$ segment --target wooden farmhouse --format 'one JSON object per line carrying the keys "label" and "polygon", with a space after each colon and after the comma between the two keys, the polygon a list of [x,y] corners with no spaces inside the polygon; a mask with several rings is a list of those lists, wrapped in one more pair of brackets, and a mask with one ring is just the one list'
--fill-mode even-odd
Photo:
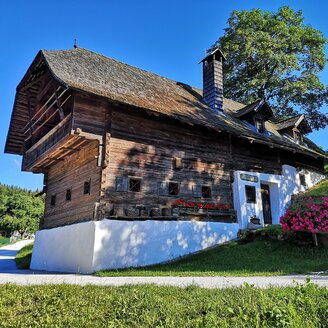
{"label": "wooden farmhouse", "polygon": [[39,269],[90,273],[98,269],[145,265],[160,262],[236,238],[239,229],[267,224],[277,224],[289,203],[291,196],[312,186],[323,178],[324,156],[303,137],[311,131],[304,115],[278,120],[265,100],[260,99],[253,104],[242,104],[224,97],[222,64],[225,58],[218,48],[201,60],[203,68],[203,90],[149,72],[81,48],[61,51],[40,51],[37,55],[18,86],[5,148],[5,152],[23,156],[22,170],[44,174],[45,214],[36,238],[32,263],[32,268]]}

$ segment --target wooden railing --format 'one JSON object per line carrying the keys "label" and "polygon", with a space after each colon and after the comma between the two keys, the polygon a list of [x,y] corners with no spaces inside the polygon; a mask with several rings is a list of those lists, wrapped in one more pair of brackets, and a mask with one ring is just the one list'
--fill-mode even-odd
{"label": "wooden railing", "polygon": [[24,156],[23,161],[23,169],[31,167],[37,160],[41,156],[54,146],[58,142],[70,133],[70,126],[71,126],[70,122],[71,115],[68,115],[67,117],[51,130],[37,142],[31,147],[27,150]]}

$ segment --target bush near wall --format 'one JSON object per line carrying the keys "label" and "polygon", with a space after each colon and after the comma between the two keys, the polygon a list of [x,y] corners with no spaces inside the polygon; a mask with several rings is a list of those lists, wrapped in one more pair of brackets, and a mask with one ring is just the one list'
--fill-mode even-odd
{"label": "bush near wall", "polygon": [[313,234],[315,245],[318,247],[317,234],[328,234],[328,197],[324,196],[302,196],[295,199],[292,205],[281,218],[280,221],[282,228],[284,232],[304,232]]}
{"label": "bush near wall", "polygon": [[255,240],[281,240],[285,239],[285,235],[280,224],[278,225],[270,225],[259,229],[253,230],[240,230],[238,233],[238,238],[240,242],[245,243],[251,242]]}

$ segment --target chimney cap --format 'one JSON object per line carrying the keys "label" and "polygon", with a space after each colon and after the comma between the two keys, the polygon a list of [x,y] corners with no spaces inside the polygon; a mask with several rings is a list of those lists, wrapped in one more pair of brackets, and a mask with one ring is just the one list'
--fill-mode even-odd
{"label": "chimney cap", "polygon": [[218,54],[218,56],[222,57],[223,60],[227,60],[226,59],[223,53],[220,48],[217,47],[215,48],[210,52],[201,60],[198,62],[200,63],[205,61],[209,59],[208,58],[213,56],[215,58]]}

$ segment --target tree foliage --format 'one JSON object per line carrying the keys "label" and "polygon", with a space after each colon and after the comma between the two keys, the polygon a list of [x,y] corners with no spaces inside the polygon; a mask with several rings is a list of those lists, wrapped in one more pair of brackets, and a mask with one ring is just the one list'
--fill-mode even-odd
{"label": "tree foliage", "polygon": [[35,197],[36,192],[9,186],[1,185],[0,183],[0,234],[8,236],[14,231],[16,230],[22,233],[28,232],[31,233],[35,232],[39,226],[39,221],[43,215],[44,209],[44,201],[42,197]]}
{"label": "tree foliage", "polygon": [[319,79],[319,73],[325,68],[326,60],[324,50],[327,40],[321,32],[308,25],[304,25],[304,19],[301,11],[293,11],[289,6],[281,7],[276,13],[254,9],[250,11],[233,11],[228,21],[228,25],[224,34],[211,48],[219,46],[227,58],[224,65],[225,71],[224,79],[225,91],[225,96],[247,104],[259,99],[266,99],[275,111],[277,116],[288,116],[300,113],[305,113],[313,129],[322,128],[328,124],[328,116],[319,111],[328,101],[328,90]]}

